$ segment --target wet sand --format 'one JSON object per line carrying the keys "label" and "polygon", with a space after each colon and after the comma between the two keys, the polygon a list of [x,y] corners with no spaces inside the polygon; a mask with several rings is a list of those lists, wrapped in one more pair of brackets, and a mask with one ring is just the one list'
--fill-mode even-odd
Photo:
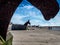
{"label": "wet sand", "polygon": [[13,45],[60,45],[60,31],[56,31],[44,29],[37,29],[37,28],[34,30],[21,30],[15,31],[17,30],[13,31],[9,31],[13,34]]}

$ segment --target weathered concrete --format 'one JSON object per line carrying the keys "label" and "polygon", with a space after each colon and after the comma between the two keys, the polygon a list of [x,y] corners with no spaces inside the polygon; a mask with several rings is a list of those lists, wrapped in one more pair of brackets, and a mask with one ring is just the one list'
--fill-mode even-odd
{"label": "weathered concrete", "polygon": [[12,24],[12,26],[11,30],[26,30],[27,26],[24,25]]}

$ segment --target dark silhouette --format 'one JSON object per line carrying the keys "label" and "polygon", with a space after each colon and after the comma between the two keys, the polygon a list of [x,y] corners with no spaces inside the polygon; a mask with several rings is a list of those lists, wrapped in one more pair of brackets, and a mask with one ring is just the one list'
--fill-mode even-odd
{"label": "dark silhouette", "polygon": [[28,26],[26,25],[31,24],[29,20],[23,25]]}
{"label": "dark silhouette", "polygon": [[59,5],[57,1],[58,0],[28,0],[29,2],[40,10],[41,10],[41,11],[43,15],[44,19],[49,20],[55,17],[57,13],[59,10]]}
{"label": "dark silhouette", "polygon": [[[2,39],[6,40],[6,36],[9,23],[13,14],[18,6],[22,1],[23,0],[0,0],[0,35],[4,38]],[[55,17],[59,10],[59,6],[56,0],[29,0],[28,1],[32,3],[30,4],[32,4],[40,10],[41,10],[41,11],[43,15],[46,20],[50,20],[50,19]],[[32,14],[32,16],[33,16],[33,15]]]}
{"label": "dark silhouette", "polygon": [[48,27],[49,30],[52,30],[52,27]]}
{"label": "dark silhouette", "polygon": [[28,25],[29,23],[30,25],[30,21],[28,20],[24,25],[16,24],[12,24],[12,30],[26,30]]}

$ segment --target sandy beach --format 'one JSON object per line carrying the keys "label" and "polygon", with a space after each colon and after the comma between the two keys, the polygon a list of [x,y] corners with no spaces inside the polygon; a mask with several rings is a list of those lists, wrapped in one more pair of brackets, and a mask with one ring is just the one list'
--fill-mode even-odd
{"label": "sandy beach", "polygon": [[45,29],[39,29],[41,28],[37,29],[37,28],[34,30],[19,30],[15,31],[17,30],[11,31],[10,32],[12,33],[13,37],[13,45],[60,45],[60,31],[49,30]]}

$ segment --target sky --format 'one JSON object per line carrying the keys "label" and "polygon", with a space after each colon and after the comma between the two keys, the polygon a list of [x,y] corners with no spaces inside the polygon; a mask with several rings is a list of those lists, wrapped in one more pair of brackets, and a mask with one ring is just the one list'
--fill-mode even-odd
{"label": "sky", "polygon": [[[16,10],[11,19],[11,22],[14,24],[24,24],[26,21],[30,20],[32,26],[33,25],[39,26],[37,25],[42,26],[60,26],[60,9],[56,16],[52,19],[48,21],[47,21],[44,19],[42,14],[40,10],[35,7],[30,3],[26,0],[23,0],[19,5]],[[60,0],[57,0],[59,4],[60,7]]]}

